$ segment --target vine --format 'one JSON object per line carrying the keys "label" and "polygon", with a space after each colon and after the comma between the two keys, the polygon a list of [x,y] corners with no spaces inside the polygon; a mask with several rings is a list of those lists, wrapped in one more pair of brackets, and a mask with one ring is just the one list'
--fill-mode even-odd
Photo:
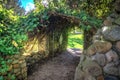
{"label": "vine", "polygon": [[[84,2],[79,1],[81,2],[77,4],[77,8],[75,9],[70,7],[69,3],[65,3],[67,2],[64,0],[62,0],[58,2],[56,2],[53,0],[53,2],[50,2],[48,6],[49,7],[45,7],[41,4],[36,4],[36,9],[30,13],[27,14],[29,15],[23,16],[16,16],[12,10],[8,10],[2,7],[2,5],[0,5],[0,75],[3,73],[7,72],[9,67],[7,64],[10,60],[6,60],[6,56],[8,55],[10,56],[15,54],[19,54],[20,52],[23,48],[24,42],[27,41],[28,38],[27,35],[28,32],[31,32],[35,30],[35,28],[37,28],[37,32],[40,32],[42,28],[47,28],[49,24],[49,16],[50,18],[49,12],[55,12],[69,16],[72,16],[79,19],[80,20],[80,24],[79,26],[82,30],[87,31],[88,31],[93,28],[95,28],[97,29],[101,27],[102,22],[102,18],[108,14],[109,14],[112,8],[111,9],[110,4],[114,1],[112,0],[99,0],[98,2],[94,0],[90,2],[89,0],[85,0]],[[14,75],[8,74],[6,75],[10,77],[9,78],[14,80],[15,79]],[[0,76],[0,80],[5,80],[4,77],[5,76]],[[95,15],[94,17],[92,16]],[[9,76],[13,76],[11,77]],[[80,9],[82,10],[79,10]],[[66,30],[67,32],[67,29]]]}

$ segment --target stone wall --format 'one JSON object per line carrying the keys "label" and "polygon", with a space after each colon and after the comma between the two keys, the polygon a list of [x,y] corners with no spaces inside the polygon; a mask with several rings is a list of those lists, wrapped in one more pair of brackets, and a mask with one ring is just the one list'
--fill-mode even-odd
{"label": "stone wall", "polygon": [[73,80],[120,80],[120,15],[118,13],[114,13],[112,14],[108,17],[107,18],[104,22],[104,27],[103,25],[102,29],[99,29],[96,34],[93,38],[93,43],[85,52],[84,50],[84,54],[81,55],[81,59],[79,64],[77,68],[76,67],[75,79]]}
{"label": "stone wall", "polygon": [[15,55],[11,56],[7,56],[6,59],[10,61],[7,62],[7,64],[9,67],[8,72],[2,73],[0,71],[0,75],[2,75],[5,79],[6,80],[12,80],[8,78],[11,78],[9,77],[8,77],[7,73],[8,75],[8,73],[12,75],[14,75],[17,80],[27,80],[27,69],[25,59],[25,57],[21,55]]}

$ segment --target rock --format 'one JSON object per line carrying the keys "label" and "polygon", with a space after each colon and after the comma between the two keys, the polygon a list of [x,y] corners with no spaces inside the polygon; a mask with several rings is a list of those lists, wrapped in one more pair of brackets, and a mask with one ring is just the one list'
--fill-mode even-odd
{"label": "rock", "polygon": [[119,70],[117,66],[115,66],[113,62],[112,63],[108,63],[103,69],[104,72],[111,75],[118,76],[119,74]]}
{"label": "rock", "polygon": [[78,70],[76,69],[75,77],[74,80],[97,80],[89,74],[86,73],[80,70]]}
{"label": "rock", "polygon": [[101,35],[103,33],[101,31],[103,30],[99,29],[98,29],[95,35]]}
{"label": "rock", "polygon": [[96,61],[99,65],[104,66],[105,66],[106,62],[107,62],[106,59],[105,55],[103,54],[101,54],[97,53],[97,54],[92,56],[92,58],[91,56],[92,60]]}
{"label": "rock", "polygon": [[97,80],[104,80],[104,77],[105,76],[101,75],[97,77]]}
{"label": "rock", "polygon": [[111,26],[112,25],[112,21],[108,20],[106,20],[102,23],[106,26]]}
{"label": "rock", "polygon": [[92,40],[93,43],[98,41],[102,39],[101,35],[97,35],[93,36],[93,40],[92,38],[93,42]]}
{"label": "rock", "polygon": [[[120,52],[120,41],[118,41],[115,46],[118,51]],[[120,53],[119,54],[120,56]]]}
{"label": "rock", "polygon": [[19,64],[14,64],[13,67],[14,69],[19,68]]}
{"label": "rock", "polygon": [[119,58],[116,52],[112,50],[108,51],[105,55],[106,55],[106,57],[108,63],[112,61],[116,61],[120,59]]}
{"label": "rock", "polygon": [[112,46],[113,45],[109,42],[105,41],[97,41],[95,42],[88,48],[87,53],[89,55],[93,55],[97,53],[104,53],[110,50]]}
{"label": "rock", "polygon": [[116,19],[115,19],[114,23],[117,23],[115,24],[120,25],[120,17]]}
{"label": "rock", "polygon": [[76,70],[74,80],[84,80],[85,76],[85,73],[82,71],[77,67]]}
{"label": "rock", "polygon": [[[115,20],[115,18],[111,16],[108,16],[107,19],[108,20],[112,22],[116,21]],[[107,24],[106,26],[108,26]]]}
{"label": "rock", "polygon": [[117,77],[113,76],[106,76],[104,80],[119,80]]}
{"label": "rock", "polygon": [[119,7],[120,3],[120,0],[116,0],[114,7],[115,5],[115,10],[119,15],[120,13],[120,5]]}
{"label": "rock", "polygon": [[82,70],[87,73],[92,75],[93,76],[98,76],[102,74],[102,70],[100,66],[94,61],[92,61],[92,59],[88,57],[86,57],[86,58],[82,63]]}
{"label": "rock", "polygon": [[[110,21],[114,22],[116,18],[117,19],[119,17],[119,14],[117,14],[115,11],[114,13],[110,14],[109,18],[107,17],[108,20],[110,20]],[[110,18],[112,18],[110,19]],[[111,19],[113,19],[111,20]]]}
{"label": "rock", "polygon": [[102,28],[102,33],[105,40],[112,41],[116,41],[120,40],[120,26],[114,25],[110,27],[108,27],[106,26]]}

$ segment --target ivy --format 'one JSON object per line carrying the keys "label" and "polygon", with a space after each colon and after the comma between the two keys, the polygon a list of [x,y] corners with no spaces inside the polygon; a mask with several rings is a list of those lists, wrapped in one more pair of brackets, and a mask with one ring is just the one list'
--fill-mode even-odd
{"label": "ivy", "polygon": [[[7,61],[9,61],[10,60],[5,60],[5,56],[10,55],[19,54],[24,45],[24,42],[27,41],[28,37],[27,36],[27,32],[35,31],[34,30],[35,28],[50,27],[48,26],[49,22],[48,20],[49,18],[49,12],[55,12],[63,14],[68,16],[72,16],[77,18],[80,19],[80,23],[79,27],[83,30],[88,31],[94,27],[96,29],[101,27],[102,22],[101,17],[103,17],[110,13],[110,2],[111,4],[113,0],[101,0],[97,1],[93,0],[94,1],[84,0],[78,0],[79,4],[77,2],[78,6],[76,9],[71,7],[72,3],[72,1],[70,4],[65,2],[67,1],[65,0],[58,0],[58,2],[55,1],[57,0],[53,0],[49,3],[48,7],[45,7],[41,4],[36,4],[36,9],[30,13],[24,16],[16,16],[12,10],[8,10],[4,8],[0,5],[0,72],[3,73],[8,71],[9,66],[7,65]],[[10,75],[12,80],[14,80],[15,79],[14,75],[9,74],[6,76],[10,77]],[[0,76],[0,80],[4,80],[4,77],[2,76]],[[38,32],[40,32],[40,29],[37,29]],[[82,1],[84,1],[85,2],[80,2]],[[94,17],[92,16],[95,15]],[[71,1],[73,0],[69,0]]]}
{"label": "ivy", "polygon": [[[7,60],[3,58],[0,56],[0,80],[4,80],[8,79],[11,80],[15,80],[16,79],[15,76],[9,73],[7,73],[9,69],[9,66],[6,64],[11,62],[11,60]],[[2,74],[6,75],[4,74],[6,74],[7,78],[5,78]]]}

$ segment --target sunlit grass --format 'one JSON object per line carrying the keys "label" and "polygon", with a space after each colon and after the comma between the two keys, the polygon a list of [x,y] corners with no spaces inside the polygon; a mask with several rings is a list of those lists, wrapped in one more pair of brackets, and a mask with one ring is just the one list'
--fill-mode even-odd
{"label": "sunlit grass", "polygon": [[70,48],[78,48],[83,49],[83,34],[69,34],[68,39],[68,43],[67,47]]}

